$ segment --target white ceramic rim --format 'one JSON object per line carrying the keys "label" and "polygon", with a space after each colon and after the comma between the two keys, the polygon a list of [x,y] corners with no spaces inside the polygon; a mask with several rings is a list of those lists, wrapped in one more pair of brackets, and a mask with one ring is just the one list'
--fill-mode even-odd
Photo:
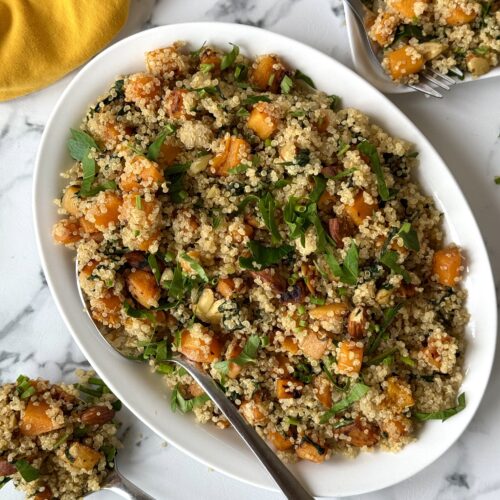
{"label": "white ceramic rim", "polygon": [[[319,87],[331,92],[340,87],[345,87],[344,96],[348,96],[351,87],[360,89],[356,96],[346,97],[348,102],[354,100],[359,107],[378,116],[385,110],[385,117],[375,120],[394,134],[399,130],[420,147],[422,165],[433,164],[432,182],[442,186],[436,191],[425,176],[421,181],[426,192],[432,192],[437,203],[447,215],[445,222],[448,234],[460,245],[467,241],[466,247],[473,255],[465,285],[471,292],[481,290],[481,298],[472,293],[470,301],[473,309],[486,309],[475,315],[467,332],[468,337],[476,339],[476,327],[482,336],[475,342],[471,342],[466,355],[475,361],[474,369],[465,377],[463,388],[469,396],[467,408],[447,423],[448,435],[453,430],[451,439],[443,440],[438,421],[429,423],[416,444],[409,445],[397,455],[383,453],[363,454],[354,461],[332,461],[320,467],[304,462],[291,467],[315,496],[346,496],[378,490],[395,484],[417,473],[442,455],[460,436],[474,415],[486,387],[493,361],[496,338],[496,299],[491,270],[483,240],[468,204],[451,174],[435,150],[408,118],[380,93],[349,69],[317,50],[283,36],[253,27],[222,23],[188,23],[159,27],[134,35],[115,44],[97,56],[84,67],[63,92],[48,121],[41,140],[34,174],[33,207],[37,245],[45,275],[54,300],[76,343],[106,383],[133,413],[157,434],[197,460],[232,477],[254,485],[276,491],[276,487],[242,443],[238,443],[230,431],[219,435],[205,426],[195,426],[189,418],[165,411],[165,399],[156,392],[161,386],[157,377],[144,374],[141,366],[127,366],[126,388],[112,370],[120,368],[120,356],[111,354],[81,309],[75,311],[74,295],[57,282],[63,280],[70,286],[73,269],[70,255],[52,244],[49,228],[57,218],[54,208],[45,206],[59,192],[51,176],[49,193],[45,192],[43,169],[44,161],[59,165],[57,158],[65,158],[64,143],[53,149],[49,140],[53,130],[61,126],[58,121],[67,121],[74,126],[78,123],[88,102],[84,103],[75,121],[70,121],[65,112],[71,105],[71,95],[75,101],[83,99],[76,90],[84,94],[84,87],[77,88],[81,82],[93,86],[89,74],[97,70],[105,73],[107,65],[119,64],[112,57],[117,56],[124,68],[129,63],[118,54],[137,50],[136,46],[150,46],[152,40],[161,39],[164,45],[178,39],[189,39],[196,43],[205,38],[212,44],[233,41],[243,46],[253,45],[251,52],[277,51],[292,63],[294,54],[302,54],[299,66],[320,83]],[[149,397],[150,386],[155,396],[153,409],[141,408],[143,399]],[[157,413],[167,414],[169,426],[184,431],[176,436]],[[459,216],[468,229],[465,233],[459,224],[449,225],[449,220]],[[329,76],[339,73],[344,78],[338,78],[336,87]],[[116,75],[115,72],[100,89],[104,90]],[[366,467],[374,477],[364,477],[362,472]],[[229,459],[224,462],[224,452],[230,453]],[[140,380],[147,380],[147,385],[140,385]],[[441,198],[446,199],[447,205],[442,205]],[[200,449],[200,443],[209,447]],[[357,479],[347,481],[351,475]],[[388,467],[391,473],[383,473]]]}
{"label": "white ceramic rim", "polygon": [[[414,89],[404,85],[393,83],[388,79],[383,79],[373,70],[371,61],[366,52],[364,44],[362,40],[363,35],[355,16],[348,4],[343,0],[343,2],[349,43],[354,66],[357,72],[382,92],[389,94],[399,94],[403,93],[416,92]],[[455,78],[456,84],[462,84],[500,76],[500,65],[478,78],[472,78],[469,74],[462,80]],[[438,91],[445,96],[448,91],[437,88]]]}

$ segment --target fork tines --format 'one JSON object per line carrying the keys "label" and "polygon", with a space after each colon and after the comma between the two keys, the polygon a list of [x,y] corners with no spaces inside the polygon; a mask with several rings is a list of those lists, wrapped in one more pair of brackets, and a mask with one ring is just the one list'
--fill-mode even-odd
{"label": "fork tines", "polygon": [[[449,88],[457,82],[450,77],[439,72],[431,68],[429,68],[420,73],[420,77],[424,79],[438,87],[447,91],[451,89]],[[422,81],[416,84],[410,84],[409,86],[415,90],[423,93],[428,96],[432,96],[438,98],[443,98],[442,94],[430,85]]]}

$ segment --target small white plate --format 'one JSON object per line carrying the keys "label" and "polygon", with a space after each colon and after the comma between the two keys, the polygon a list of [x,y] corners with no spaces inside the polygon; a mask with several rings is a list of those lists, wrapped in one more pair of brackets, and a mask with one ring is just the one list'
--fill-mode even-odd
{"label": "small white plate", "polygon": [[[78,127],[88,106],[111,85],[117,75],[144,70],[144,52],[182,40],[189,41],[194,49],[206,42],[228,49],[228,42],[237,43],[245,54],[254,55],[272,52],[281,55],[290,66],[299,68],[312,77],[319,89],[342,97],[344,105],[360,108],[391,133],[412,141],[420,154],[418,177],[427,193],[432,194],[443,214],[447,237],[465,249],[468,267],[464,284],[469,293],[467,305],[472,317],[467,329],[466,374],[462,389],[467,395],[467,408],[445,423],[428,422],[418,440],[397,454],[379,452],[362,454],[354,461],[337,456],[323,465],[302,462],[291,467],[311,492],[318,496],[354,495],[388,487],[417,473],[444,453],[462,433],[474,415],[486,387],[493,360],[496,337],[496,301],[492,275],[484,243],[468,204],[449,170],[424,136],[399,109],[373,87],[352,71],[323,53],[288,38],[256,28],[234,24],[210,23],[191,23],[160,27],[140,33],[115,44],[96,57],[83,68],[63,93],[48,122],[41,141],[35,168],[33,205],[38,248],[46,278],[60,312],[79,347],[106,383],[132,412],[161,437],[211,467],[248,483],[275,490],[274,482],[232,430],[221,431],[213,426],[196,424],[193,417],[171,412],[165,387],[159,376],[150,373],[147,367],[126,360],[114,352],[99,335],[82,308],[74,275],[73,253],[53,243],[50,230],[58,218],[53,200],[60,195],[64,182],[59,175],[72,164],[66,148],[70,127]],[[167,477],[158,480],[172,481]]]}
{"label": "small white plate", "polygon": [[[383,93],[392,94],[415,92],[415,90],[407,86],[394,83],[388,78],[381,77],[374,69],[371,61],[366,51],[365,45],[363,41],[363,34],[355,16],[348,4],[344,1],[344,7],[349,43],[354,66],[357,72]],[[465,76],[464,80],[455,79],[457,84],[472,82],[482,79],[491,78],[500,76],[500,65],[479,78],[473,78],[469,75]],[[446,95],[446,91],[439,92]]]}

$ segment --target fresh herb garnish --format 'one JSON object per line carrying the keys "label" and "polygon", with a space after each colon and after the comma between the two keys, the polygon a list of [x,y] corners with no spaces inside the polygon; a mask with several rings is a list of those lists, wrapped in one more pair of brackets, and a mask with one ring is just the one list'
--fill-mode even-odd
{"label": "fresh herb garnish", "polygon": [[236,116],[241,117],[246,117],[250,115],[250,112],[244,108],[240,108],[236,113]]}
{"label": "fresh herb garnish", "polygon": [[244,269],[255,269],[255,265],[262,267],[268,267],[278,263],[285,257],[293,251],[293,247],[289,245],[283,245],[279,247],[267,247],[256,241],[250,241],[247,245],[252,255],[251,257],[240,257],[239,260],[240,267]]}
{"label": "fresh herb garnish", "polygon": [[246,172],[246,171],[249,167],[249,165],[243,164],[238,164],[238,165],[228,170],[228,173],[233,174],[238,174]]}
{"label": "fresh herb garnish", "polygon": [[495,176],[494,180],[495,184],[500,185],[500,176]]}
{"label": "fresh herb garnish", "polygon": [[290,116],[297,118],[300,117],[305,116],[306,112],[303,110],[297,110],[290,112]]}
{"label": "fresh herb garnish", "polygon": [[310,161],[310,151],[307,149],[300,149],[298,153],[295,158],[295,163],[299,165],[300,166],[306,166]]}
{"label": "fresh herb garnish", "polygon": [[334,256],[331,250],[326,251],[325,258],[332,273],[344,283],[350,285],[356,285],[359,273],[359,258],[358,249],[353,240],[347,252],[343,263],[341,266]]}
{"label": "fresh herb garnish", "polygon": [[248,68],[246,65],[242,64],[238,64],[235,66],[234,77],[236,81],[236,82],[240,82],[246,78],[248,72]]}
{"label": "fresh herb garnish", "polygon": [[389,358],[398,351],[398,347],[394,347],[372,358],[367,359],[363,364],[367,366],[380,364],[381,363]]}
{"label": "fresh herb garnish", "polygon": [[408,272],[398,263],[399,255],[396,251],[387,251],[380,256],[379,261],[384,265],[390,269],[392,273],[397,274],[402,276],[405,283],[411,283],[411,278]]}
{"label": "fresh herb garnish", "polygon": [[404,222],[401,227],[397,234],[402,238],[404,243],[405,247],[411,250],[418,251],[420,250],[420,246],[418,236],[416,232],[413,228],[409,222]]}
{"label": "fresh herb garnish", "polygon": [[102,451],[106,459],[107,463],[111,463],[113,462],[117,452],[117,449],[112,445],[108,443],[106,443],[101,446],[100,451]]}
{"label": "fresh herb garnish", "polygon": [[229,370],[229,364],[234,363],[240,366],[256,362],[258,349],[261,345],[262,341],[260,337],[256,335],[253,335],[248,338],[242,351],[237,357],[227,360],[218,362],[214,364],[214,368],[224,375],[227,375]]}
{"label": "fresh herb garnish", "polygon": [[292,376],[296,379],[305,384],[310,384],[312,381],[314,376],[314,372],[311,365],[305,362],[301,362],[295,366],[295,369]]}
{"label": "fresh herb garnish", "polygon": [[260,102],[271,102],[269,96],[265,95],[254,95],[248,97],[242,101],[242,105],[249,105],[254,104]]}
{"label": "fresh herb garnish", "polygon": [[139,309],[135,308],[128,302],[124,302],[123,307],[127,315],[134,318],[140,319],[144,318],[150,320],[151,322],[155,322],[155,317],[151,311],[144,309]]}
{"label": "fresh herb garnish", "polygon": [[31,464],[24,459],[22,459],[15,462],[14,465],[17,470],[26,482],[32,482],[40,477],[40,471],[32,466]]}
{"label": "fresh herb garnish", "polygon": [[213,69],[215,65],[213,63],[205,64],[203,63],[202,65],[201,63],[199,68],[201,73],[208,73]]}
{"label": "fresh herb garnish", "polygon": [[264,223],[269,230],[271,234],[272,240],[272,245],[280,242],[282,238],[281,237],[276,220],[276,210],[275,199],[271,193],[267,192],[264,196],[261,197],[258,203],[258,207]]}
{"label": "fresh herb garnish", "polygon": [[402,302],[393,307],[389,308],[384,311],[384,318],[382,324],[379,328],[378,334],[370,339],[366,353],[369,354],[375,352],[387,330],[393,321],[402,306]]}
{"label": "fresh herb garnish", "polygon": [[165,126],[148,148],[147,155],[148,160],[156,161],[158,159],[162,146],[167,136],[174,134],[176,129],[174,125],[170,124],[166,124]]}
{"label": "fresh herb garnish", "polygon": [[16,389],[18,394],[21,399],[27,399],[31,396],[36,393],[36,388],[32,386],[29,378],[21,374],[16,381],[17,385]]}
{"label": "fresh herb garnish", "polygon": [[310,77],[299,70],[297,69],[294,74],[294,78],[298,80],[302,80],[303,81],[313,88],[315,89],[316,87],[313,81]]}
{"label": "fresh herb garnish", "polygon": [[147,260],[149,265],[158,284],[160,283],[161,273],[156,256],[153,254],[149,254]]}
{"label": "fresh herb garnish", "polygon": [[209,279],[205,271],[198,261],[190,256],[184,252],[180,255],[180,258],[188,263],[191,268],[199,277],[203,282],[207,282],[210,280]]}
{"label": "fresh herb garnish", "polygon": [[204,50],[206,44],[206,40],[201,46],[199,49],[190,52],[190,56],[194,58],[198,58],[203,50]]}
{"label": "fresh herb garnish", "polygon": [[357,146],[358,150],[369,158],[372,169],[374,172],[377,180],[377,184],[378,190],[380,196],[383,201],[388,201],[391,196],[386,184],[379,157],[376,147],[368,141],[363,141]]}
{"label": "fresh herb garnish", "polygon": [[239,46],[231,43],[229,44],[233,46],[232,50],[224,55],[221,61],[221,70],[224,70],[230,67],[234,64],[239,53]]}
{"label": "fresh herb garnish", "polygon": [[96,186],[92,187],[87,190],[83,190],[83,183],[82,187],[78,193],[78,196],[94,196],[102,191],[111,190],[116,190],[117,186],[116,182],[111,180],[107,180]]}
{"label": "fresh herb garnish", "polygon": [[411,38],[416,38],[421,41],[424,38],[422,28],[419,26],[412,24],[404,24],[399,26],[394,38],[393,45],[398,41]]}
{"label": "fresh herb garnish", "polygon": [[351,176],[357,169],[355,168],[351,168],[342,171],[335,175],[327,178],[334,180],[339,180],[343,178]]}
{"label": "fresh herb garnish", "polygon": [[334,429],[338,429],[344,427],[353,423],[355,421],[352,419],[341,419],[333,424],[332,427]]}
{"label": "fresh herb garnish", "polygon": [[421,412],[414,412],[413,417],[420,421],[435,420],[440,420],[444,421],[462,411],[466,406],[466,402],[465,393],[463,393],[458,396],[458,404],[457,406],[439,411],[427,413]]}
{"label": "fresh herb garnish", "polygon": [[350,406],[355,402],[361,399],[369,391],[370,387],[362,383],[357,383],[352,386],[347,396],[343,399],[334,404],[328,411],[324,413],[320,420],[320,424],[325,424],[333,417],[338,413],[346,409]]}
{"label": "fresh herb garnish", "polygon": [[314,180],[315,185],[313,191],[310,193],[309,198],[312,204],[313,203],[317,203],[322,195],[326,188],[326,180],[324,177],[320,176],[316,176],[315,175]]}
{"label": "fresh herb garnish", "polygon": [[280,85],[281,91],[284,94],[288,94],[291,90],[293,86],[293,80],[287,75],[285,75],[281,81]]}
{"label": "fresh herb garnish", "polygon": [[182,174],[188,171],[191,165],[191,163],[183,163],[181,164],[175,164],[169,167],[164,170],[164,174],[168,177],[180,174]]}
{"label": "fresh herb garnish", "polygon": [[330,103],[330,109],[334,111],[335,111],[339,108],[341,103],[341,99],[339,96],[335,95],[329,95]]}
{"label": "fresh herb garnish", "polygon": [[70,129],[71,134],[72,138],[68,140],[67,146],[70,154],[72,158],[78,161],[83,161],[84,157],[88,156],[90,149],[94,149],[99,152],[99,148],[94,139],[87,133],[80,130]]}
{"label": "fresh herb garnish", "polygon": [[183,413],[187,413],[193,410],[193,409],[202,405],[209,400],[209,397],[205,394],[196,397],[191,399],[185,399],[180,392],[177,384],[174,388],[172,392],[171,399],[171,408],[174,412],[178,409]]}

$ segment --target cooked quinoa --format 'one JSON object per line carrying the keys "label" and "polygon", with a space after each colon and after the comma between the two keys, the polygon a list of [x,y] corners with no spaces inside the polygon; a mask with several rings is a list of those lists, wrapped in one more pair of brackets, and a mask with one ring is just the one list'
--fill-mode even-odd
{"label": "cooked quinoa", "polygon": [[500,1],[493,0],[367,0],[367,4],[375,14],[368,34],[384,50],[382,65],[395,82],[414,83],[419,80],[419,73],[425,68],[431,68],[443,74],[462,75],[469,72],[474,78],[483,75],[499,64],[500,42]]}
{"label": "cooked quinoa", "polygon": [[74,500],[89,492],[99,490],[104,480],[114,467],[114,458],[119,442],[116,437],[117,424],[113,419],[121,404],[94,373],[80,371],[78,375],[80,379],[80,384],[53,384],[41,379],[30,379],[22,375],[13,383],[3,385],[0,390],[0,488],[10,480],[29,497],[38,500],[62,499]]}
{"label": "cooked quinoa", "polygon": [[410,143],[391,136],[357,109],[339,107],[339,98],[316,91],[307,75],[290,69],[276,54],[249,59],[235,46],[227,54],[208,46],[190,54],[182,43],[146,53],[146,71],[119,78],[108,93],[89,109],[78,131],[73,131],[68,148],[77,161],[65,175],[68,184],[58,204],[62,219],[54,226],[54,240],[77,251],[81,285],[93,316],[116,347],[151,364],[172,390],[172,409],[194,413],[199,421],[227,428],[228,422],[186,372],[167,362],[171,353],[180,352],[201,365],[221,386],[246,418],[285,460],[304,459],[321,462],[338,452],[350,455],[379,446],[394,451],[416,438],[420,420],[449,417],[465,406],[463,396],[456,402],[462,379],[463,336],[468,317],[460,282],[465,265],[460,249],[453,245],[443,248],[442,215],[410,176],[418,158]]}

